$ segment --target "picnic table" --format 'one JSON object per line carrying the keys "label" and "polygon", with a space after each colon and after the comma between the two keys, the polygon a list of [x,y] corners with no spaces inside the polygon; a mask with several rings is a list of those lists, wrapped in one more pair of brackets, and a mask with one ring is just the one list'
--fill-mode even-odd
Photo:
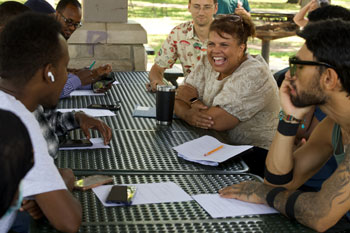
{"label": "picnic table", "polygon": [[[198,194],[215,193],[220,189],[229,185],[249,180],[262,181],[260,177],[248,173],[249,169],[242,159],[238,157],[228,160],[216,167],[206,166],[186,161],[176,155],[172,147],[207,134],[220,138],[217,132],[199,129],[191,126],[179,119],[174,119],[171,126],[158,126],[155,119],[149,118],[132,118],[132,112],[136,105],[149,106],[155,106],[155,93],[145,92],[145,84],[148,80],[148,72],[115,72],[115,77],[120,84],[116,85],[104,96],[74,96],[60,101],[58,108],[83,108],[90,104],[112,104],[119,101],[122,108],[116,112],[116,116],[101,118],[113,129],[113,136],[110,149],[60,151],[56,164],[59,168],[72,168],[77,179],[96,174],[113,176],[113,184],[132,184],[166,182],[174,182],[190,195]],[[73,194],[81,203],[83,211],[83,221],[79,231],[95,233],[104,232],[297,232],[313,232],[308,228],[279,214],[259,215],[253,215],[225,218],[213,218],[195,201],[153,204],[117,207],[105,207],[91,190],[86,191],[74,191]],[[56,232],[46,220],[31,223],[31,232]],[[79,129],[71,133],[71,137],[76,138],[84,137]],[[97,137],[99,133],[93,132],[91,137]]]}
{"label": "picnic table", "polygon": [[273,40],[296,35],[296,31],[300,28],[293,22],[293,18],[296,13],[290,13],[268,12],[259,12],[255,11],[250,13],[253,20],[256,25],[256,37],[262,40],[262,46],[261,53],[267,63],[269,63],[270,44],[271,40]]}

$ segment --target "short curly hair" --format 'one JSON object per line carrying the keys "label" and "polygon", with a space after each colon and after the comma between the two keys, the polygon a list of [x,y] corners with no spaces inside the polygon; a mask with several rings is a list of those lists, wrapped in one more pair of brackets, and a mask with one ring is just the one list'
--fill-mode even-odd
{"label": "short curly hair", "polygon": [[298,35],[306,40],[306,45],[308,49],[312,52],[317,61],[324,62],[334,66],[337,73],[339,77],[344,90],[350,95],[350,22],[339,19],[330,19],[314,22],[308,23],[303,30],[298,32]]}
{"label": "short curly hair", "polygon": [[[209,32],[216,31],[214,32],[218,33],[222,38],[224,33],[231,35],[232,37],[237,39],[239,44],[247,44],[247,41],[249,37],[254,37],[256,33],[255,25],[254,24],[250,17],[246,15],[235,15],[230,14],[226,15],[217,15],[213,22],[211,24],[209,30]],[[236,22],[232,22],[231,17],[239,18],[241,19]]]}
{"label": "short curly hair", "polygon": [[39,69],[49,64],[56,65],[62,55],[62,50],[59,38],[61,29],[61,25],[53,17],[42,14],[29,12],[31,13],[25,13],[15,18],[6,25],[0,36],[0,78],[9,80],[17,85],[24,85],[30,80]]}

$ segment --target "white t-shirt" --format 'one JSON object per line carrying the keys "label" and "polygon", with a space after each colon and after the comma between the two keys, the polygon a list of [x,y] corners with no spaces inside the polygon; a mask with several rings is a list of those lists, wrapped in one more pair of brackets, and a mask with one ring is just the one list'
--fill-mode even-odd
{"label": "white t-shirt", "polygon": [[12,225],[15,220],[15,218],[17,215],[17,211],[15,211],[10,214],[6,216],[3,216],[0,220],[0,233],[7,233],[10,229]]}
{"label": "white t-shirt", "polygon": [[48,153],[47,144],[41,132],[39,124],[32,113],[19,101],[12,96],[1,91],[0,92],[0,108],[11,112],[17,115],[22,121],[27,128],[33,145],[34,155],[34,166],[27,174],[22,181],[23,197],[30,197],[37,194],[58,190],[63,190],[67,189],[65,184],[55,165],[52,157]]}

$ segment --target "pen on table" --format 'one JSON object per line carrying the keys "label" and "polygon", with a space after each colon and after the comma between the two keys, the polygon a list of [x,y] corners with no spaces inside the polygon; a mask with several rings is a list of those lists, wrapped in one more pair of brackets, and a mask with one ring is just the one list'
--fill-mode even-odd
{"label": "pen on table", "polygon": [[89,67],[90,71],[92,69],[96,62],[95,59]]}
{"label": "pen on table", "polygon": [[223,148],[223,145],[220,146],[204,154],[204,156],[207,156]]}

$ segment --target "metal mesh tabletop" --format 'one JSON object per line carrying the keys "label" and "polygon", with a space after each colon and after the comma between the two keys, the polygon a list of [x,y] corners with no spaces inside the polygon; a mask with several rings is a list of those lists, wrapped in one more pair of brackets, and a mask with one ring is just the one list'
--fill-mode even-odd
{"label": "metal mesh tabletop", "polygon": [[[248,168],[240,158],[233,158],[215,167],[206,166],[186,161],[178,157],[172,147],[207,134],[217,137],[220,141],[225,142],[224,138],[216,132],[195,128],[180,120],[173,120],[173,125],[166,127],[157,126],[154,119],[132,117],[132,113],[136,105],[147,106],[155,106],[155,93],[145,92],[145,84],[148,80],[148,72],[118,72],[113,74],[120,83],[116,85],[104,96],[87,96],[73,97],[60,101],[59,108],[83,108],[90,104],[114,104],[119,100],[122,108],[116,112],[116,117],[101,117],[113,130],[113,135],[110,149],[102,149],[71,151],[60,151],[56,163],[58,167],[72,168],[79,179],[89,175],[100,174],[110,175],[114,177],[114,184],[134,184],[145,183],[174,182],[190,195],[206,193],[216,193],[220,188],[243,181],[251,180],[262,181],[259,177],[244,173]],[[79,231],[95,233],[113,232],[314,232],[294,221],[290,221],[285,217],[279,214],[242,216],[231,218],[223,218],[213,219],[196,201],[153,204],[139,205],[123,207],[104,207],[91,190],[83,192],[74,190],[75,197],[81,202],[83,211],[83,222]],[[31,232],[55,232],[47,222],[40,222],[31,224]],[[71,138],[79,138],[83,137],[81,130],[75,130],[70,133]],[[97,132],[92,132],[92,137],[100,137]]]}
{"label": "metal mesh tabletop", "polygon": [[[114,130],[110,149],[78,150],[80,151],[60,151],[56,163],[58,167],[66,167],[74,169],[97,170],[120,170],[174,172],[213,171],[231,173],[244,172],[249,169],[242,160],[238,158],[234,158],[222,163],[216,167],[202,165],[184,160],[178,157],[176,152],[171,148],[187,141],[197,138],[200,136],[197,132],[191,131],[176,131],[169,129],[163,130]],[[77,131],[73,138],[80,138],[82,133]]]}
{"label": "metal mesh tabletop", "polygon": [[[120,101],[121,109],[115,112],[117,117],[101,117],[111,128],[118,129],[153,129],[157,128],[156,121],[154,118],[149,118],[133,117],[132,115],[133,111],[137,105],[153,107],[155,106],[155,93],[147,92],[145,89],[145,84],[147,81],[147,72],[133,72],[131,77],[130,72],[114,72],[116,79],[121,83],[117,85],[113,85],[111,89],[103,96],[73,96],[66,99],[62,99],[59,103],[58,108],[85,108],[91,104],[114,104]],[[170,127],[175,130],[184,130],[186,131],[191,130],[191,126],[181,120],[175,119]]]}
{"label": "metal mesh tabletop", "polygon": [[[161,171],[175,171],[179,172],[188,171],[221,171],[240,172],[246,172],[249,168],[238,158],[222,164],[217,167],[213,167],[205,166],[186,161],[177,157],[176,153],[172,147],[207,134],[220,138],[220,134],[216,132],[196,128],[189,125],[183,121],[178,119],[174,120],[172,126],[158,126],[155,119],[145,118],[133,118],[132,113],[136,105],[149,106],[155,106],[155,94],[145,91],[145,84],[148,79],[148,72],[114,72],[116,80],[121,84],[114,85],[110,91],[104,96],[85,96],[73,97],[66,99],[60,101],[59,108],[83,108],[93,103],[102,104],[113,104],[120,100],[121,108],[114,117],[102,117],[102,120],[114,129],[113,138],[111,144],[111,149],[104,149],[73,151],[61,151],[56,163],[60,167],[66,167],[74,169],[103,170],[128,170]],[[78,138],[82,137],[81,132],[75,131],[70,134],[74,138]],[[93,132],[91,137],[100,137],[97,133]]]}
{"label": "metal mesh tabletop", "polygon": [[[170,203],[151,204],[122,207],[104,207],[93,193],[92,191],[81,192],[77,191],[73,194],[81,201],[83,209],[83,223],[79,232],[311,232],[310,230],[295,222],[290,221],[286,218],[278,214],[266,215],[255,215],[243,216],[232,218],[225,218],[213,219],[194,201]],[[155,175],[128,175],[122,174],[114,176],[114,184],[121,184],[145,183],[158,182],[175,182],[190,195],[204,193],[216,193],[218,189],[234,183],[238,183],[245,180],[258,180],[258,178],[249,174],[231,175]],[[48,232],[54,231],[46,224],[33,227],[33,231]]]}

